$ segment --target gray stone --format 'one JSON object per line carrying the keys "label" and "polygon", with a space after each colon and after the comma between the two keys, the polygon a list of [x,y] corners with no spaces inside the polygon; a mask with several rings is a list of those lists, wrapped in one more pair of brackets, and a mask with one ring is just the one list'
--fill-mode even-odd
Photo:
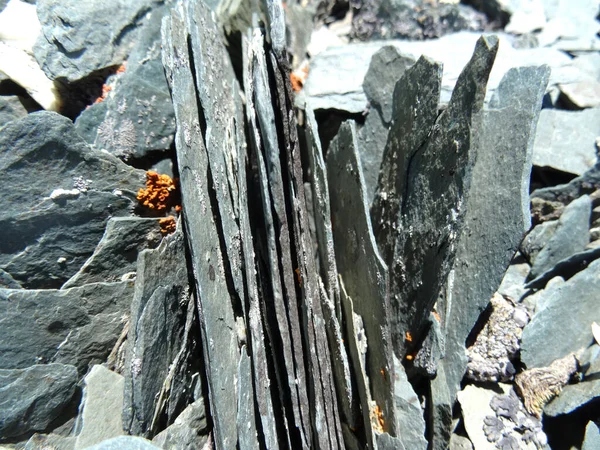
{"label": "gray stone", "polygon": [[46,448],[51,448],[63,450],[74,450],[74,448],[76,437],[67,437],[51,433],[52,434],[41,434],[35,433],[27,442],[24,447],[24,450],[36,450]]}
{"label": "gray stone", "polygon": [[39,363],[59,362],[77,366],[79,373],[84,374],[88,369],[88,364],[104,362],[117,340],[123,326],[123,321],[129,310],[133,293],[133,283],[128,281],[116,283],[96,283],[65,290],[0,290],[1,320],[5,325],[0,328],[0,367],[9,369],[25,367]]}
{"label": "gray stone", "polygon": [[407,449],[422,450],[427,449],[428,442],[425,438],[426,426],[420,401],[412,386],[408,380],[404,368],[398,359],[394,356],[395,379],[394,382],[394,397],[398,427],[401,432],[401,441]]}
{"label": "gray stone", "polygon": [[[221,248],[219,235],[213,214],[208,183],[209,177],[208,157],[199,120],[199,106],[190,61],[191,56],[179,49],[187,49],[189,34],[188,27],[194,19],[194,15],[184,9],[183,13],[174,9],[169,19],[164,20],[162,32],[163,61],[172,91],[178,130],[176,134],[176,146],[185,219],[184,224],[191,256],[190,261],[197,290],[203,294],[197,299],[202,337],[203,353],[210,396],[211,414],[213,420],[215,446],[226,448],[237,445],[237,389],[235,383],[239,358],[238,340],[232,301],[228,289],[222,258],[225,249]],[[197,4],[199,11],[204,12],[202,4]],[[210,20],[205,17],[200,22],[206,22]]]}
{"label": "gray stone", "polygon": [[442,361],[453,398],[458,389],[466,367],[464,348],[467,337],[500,283],[525,231],[530,228],[530,218],[528,193],[533,137],[548,74],[548,68],[543,66],[513,69],[508,72],[495,94],[474,142],[478,156],[473,172],[471,188],[467,197],[465,227],[459,239],[457,254],[452,276],[448,280],[446,289],[442,293],[444,301],[438,303],[439,311],[446,326],[446,358]]}
{"label": "gray stone", "polygon": [[596,423],[590,420],[587,425],[584,440],[582,446],[582,450],[594,450],[600,447],[600,429]]}
{"label": "gray stone", "polygon": [[10,121],[19,119],[27,115],[27,111],[18,96],[6,96],[2,95],[0,98],[0,128]]}
{"label": "gray stone", "polygon": [[92,253],[100,240],[109,217],[129,215],[137,203],[135,197],[138,189],[144,186],[145,178],[143,171],[131,168],[112,156],[102,152],[91,150],[76,132],[70,120],[55,113],[39,112],[5,125],[0,136],[0,173],[4,182],[13,187],[0,201],[0,225],[3,231],[3,238],[0,242],[0,266],[25,288],[58,288],[78,271]]}
{"label": "gray stone", "polygon": [[79,1],[71,0],[56,3],[51,0],[39,0],[37,4],[37,12],[43,29],[34,47],[34,54],[41,67],[50,79],[64,78],[70,81],[79,80],[97,70],[122,64],[126,59],[139,34],[139,29],[146,20],[146,15],[160,2],[156,0],[138,0],[134,2],[123,2],[116,0],[99,3],[92,0]]}
{"label": "gray stone", "polygon": [[108,79],[112,90],[102,102],[90,106],[79,115],[74,126],[87,142],[99,150],[105,150],[124,160],[137,159],[152,155],[154,158],[156,152],[169,150],[173,142],[175,130],[175,118],[170,94],[161,60],[160,37],[161,20],[166,8],[162,7],[151,11],[149,18],[143,19],[148,22],[141,29],[126,64],[124,73],[119,73]]}
{"label": "gray stone", "polygon": [[200,449],[205,445],[208,440],[208,426],[204,401],[200,399],[186,407],[173,423],[163,431],[156,435],[151,441],[160,448],[175,448],[185,450],[191,450]]}
{"label": "gray stone", "polygon": [[553,417],[571,413],[577,409],[583,407],[590,402],[600,397],[600,380],[590,380],[581,382],[576,384],[566,385],[557,397],[544,407],[544,414]]}
{"label": "gray stone", "polygon": [[568,103],[580,109],[589,108],[596,108],[600,107],[600,82],[591,79],[588,80],[570,84],[561,84],[560,89],[565,98]]}
{"label": "gray stone", "polygon": [[369,356],[365,370],[371,382],[371,395],[383,413],[390,433],[393,437],[396,432],[396,421],[394,413],[392,376],[394,369],[391,355],[392,345],[389,333],[388,316],[389,307],[386,290],[387,269],[378,252],[370,221],[363,178],[360,166],[356,129],[353,122],[344,122],[341,127],[338,134],[330,146],[327,156],[327,171],[331,204],[331,213],[335,220],[333,224],[333,233],[338,270],[344,281],[348,295],[352,298],[354,309],[363,319],[365,331],[369,344]]}
{"label": "gray stone", "polygon": [[161,448],[154,445],[150,441],[140,437],[134,436],[118,436],[120,437],[111,438],[93,446],[87,448],[86,450],[158,450]]}
{"label": "gray stone", "polygon": [[[53,364],[46,365],[34,365],[25,369],[0,369],[0,435],[4,438],[15,437],[31,431],[40,431],[45,429],[52,421],[58,417],[73,397],[78,378],[77,370],[73,365]],[[6,367],[3,363],[2,367]]]}
{"label": "gray stone", "polygon": [[2,288],[13,289],[22,289],[22,288],[21,284],[16,281],[9,273],[1,269],[0,270],[0,287]]}
{"label": "gray stone", "polygon": [[524,259],[518,252],[517,255],[513,260],[506,271],[499,287],[498,288],[498,293],[506,298],[510,299],[515,302],[518,302],[526,292],[524,285],[530,270],[530,267]]}
{"label": "gray stone", "polygon": [[75,444],[75,450],[83,449],[114,437],[123,435],[122,416],[123,394],[124,381],[123,376],[113,372],[100,365],[94,365],[84,379],[83,396],[80,406],[79,423],[76,428],[81,430],[77,437]]}
{"label": "gray stone", "polygon": [[597,343],[589,347],[588,347],[584,353],[579,359],[580,368],[584,375],[584,380],[596,379],[600,379],[600,347]]}
{"label": "gray stone", "polygon": [[445,355],[445,336],[440,321],[432,311],[429,318],[430,327],[425,338],[422,343],[416,355],[413,360],[413,368],[429,378],[434,378],[437,372],[438,363]]}
{"label": "gray stone", "polygon": [[450,440],[449,446],[449,450],[473,450],[474,448],[472,442],[466,437],[453,433]]}
{"label": "gray stone", "polygon": [[550,167],[564,172],[581,175],[593,166],[597,160],[595,140],[600,133],[600,108],[594,108],[581,111],[566,111],[547,109],[541,111],[535,139],[533,158],[533,164],[540,167]]}
{"label": "gray stone", "polygon": [[370,205],[374,197],[378,179],[380,175],[380,169],[385,146],[387,141],[389,128],[385,124],[376,110],[371,110],[367,116],[363,125],[358,132],[359,149],[367,197],[368,205]]}
{"label": "gray stone", "polygon": [[559,222],[555,220],[543,222],[535,226],[526,236],[521,243],[519,249],[530,265],[534,263],[537,256],[540,252],[548,243],[554,234],[557,228]]}
{"label": "gray stone", "polygon": [[162,238],[160,230],[159,219],[132,217],[121,217],[119,218],[110,218],[107,224],[104,235],[92,255],[75,275],[64,284],[61,289],[65,289],[95,282],[112,282],[121,281],[123,277],[136,271],[138,254],[144,249],[156,247]]}
{"label": "gray stone", "polygon": [[428,429],[432,430],[430,437],[430,448],[434,450],[447,450],[451,436],[453,421],[452,413],[454,402],[454,392],[451,391],[446,377],[444,366],[440,365],[435,378],[430,381],[429,386],[428,398],[427,399],[430,403],[430,411],[427,420]]}
{"label": "gray stone", "polygon": [[553,279],[559,277],[566,279],[570,278],[587,267],[591,263],[600,257],[600,248],[592,248],[575,254],[567,258],[556,263],[553,267],[525,285],[525,289],[542,289]]}
{"label": "gray stone", "polygon": [[596,293],[600,287],[600,261],[596,260],[589,265],[586,269],[572,277],[559,289],[552,291],[544,301],[545,307],[536,314],[525,328],[522,336],[521,359],[528,368],[547,366],[554,360],[588,345],[592,338],[591,325],[593,321],[600,322],[600,311],[597,307],[597,300]]}
{"label": "gray stone", "polygon": [[586,195],[572,202],[566,207],[559,220],[554,232],[546,244],[539,252],[535,258],[530,271],[529,278],[534,279],[545,272],[553,268],[555,264],[571,256],[584,250],[589,241],[589,230],[591,210],[591,199]]}
{"label": "gray stone", "polygon": [[398,49],[393,46],[385,46],[374,53],[372,57],[362,85],[364,91],[371,108],[377,111],[385,124],[389,124],[392,120],[393,104],[393,97],[389,95],[406,70],[416,62],[412,57],[403,55],[399,53]]}
{"label": "gray stone", "polygon": [[244,449],[255,450],[259,450],[259,442],[257,433],[254,403],[255,398],[251,366],[251,360],[248,354],[245,346],[242,345],[237,380],[239,384],[238,395],[238,417],[237,419],[239,446]]}

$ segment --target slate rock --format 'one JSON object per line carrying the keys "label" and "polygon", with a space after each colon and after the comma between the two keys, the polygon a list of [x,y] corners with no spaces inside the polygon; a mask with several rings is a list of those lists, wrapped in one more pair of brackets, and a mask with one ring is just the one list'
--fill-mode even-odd
{"label": "slate rock", "polygon": [[451,437],[453,418],[454,394],[449,387],[445,372],[444,366],[440,365],[435,378],[430,381],[429,385],[428,400],[431,406],[431,411],[428,416],[427,427],[432,431],[429,437],[430,444],[430,448],[434,450],[447,450]]}
{"label": "slate rock", "polygon": [[122,375],[113,372],[100,365],[94,365],[84,379],[83,394],[76,428],[81,430],[77,436],[74,449],[79,450],[97,444],[103,441],[123,434],[122,413],[124,380]]}
{"label": "slate rock", "polygon": [[94,104],[82,111],[75,123],[75,127],[87,142],[99,150],[104,150],[124,160],[137,159],[149,156],[156,158],[156,152],[169,150],[173,143],[175,128],[175,118],[170,94],[161,60],[160,37],[161,22],[166,7],[152,9],[150,17],[145,19],[146,23],[142,26],[126,64],[124,73],[117,74],[110,78],[109,82],[112,89],[108,96],[100,103]]}
{"label": "slate rock", "polygon": [[595,144],[595,140],[600,133],[600,108],[592,108],[581,111],[565,111],[550,109],[545,109],[541,111],[535,138],[533,164],[540,167],[550,167],[564,172],[581,175],[596,164],[597,158]]}
{"label": "slate rock", "polygon": [[558,221],[555,231],[545,245],[539,252],[535,258],[530,271],[529,278],[534,279],[548,270],[552,269],[556,263],[584,250],[589,241],[589,229],[591,210],[591,199],[586,195],[570,203],[565,209]]}
{"label": "slate rock", "polygon": [[22,288],[21,284],[16,281],[9,273],[1,269],[0,270],[0,287],[2,288],[13,289],[22,289]]}
{"label": "slate rock", "polygon": [[41,434],[35,433],[27,442],[24,447],[24,450],[36,450],[44,448],[53,448],[63,450],[73,450],[74,448],[76,437],[70,436],[67,437],[53,433],[49,434]]}
{"label": "slate rock", "polygon": [[373,200],[379,176],[382,159],[388,136],[389,129],[376,110],[371,110],[367,116],[363,125],[358,132],[358,138],[360,155],[367,196],[368,206]]}
{"label": "slate rock", "polygon": [[565,98],[566,102],[578,109],[591,108],[596,108],[600,107],[600,82],[592,79],[574,83],[560,85],[560,89]]}
{"label": "slate rock", "polygon": [[504,297],[516,302],[522,298],[526,291],[524,285],[530,269],[529,265],[518,252],[506,271],[497,292]]}
{"label": "slate rock", "polygon": [[449,450],[473,450],[473,445],[471,441],[466,437],[453,433],[450,440],[449,446]]}
{"label": "slate rock", "polygon": [[521,349],[521,361],[529,368],[547,366],[554,360],[588,345],[592,341],[591,322],[600,322],[600,310],[597,306],[597,298],[596,293],[600,287],[600,261],[596,260],[585,269],[572,277],[559,289],[552,291],[544,301],[545,307],[534,315],[532,319],[523,331]]}
{"label": "slate rock", "polygon": [[137,436],[121,436],[112,438],[87,448],[86,450],[158,450],[161,448],[152,444],[151,441],[145,439]]}
{"label": "slate rock", "polygon": [[557,397],[544,407],[544,414],[553,417],[571,413],[577,409],[583,407],[589,403],[596,400],[600,397],[600,380],[591,380],[565,386]]}
{"label": "slate rock", "polygon": [[527,235],[523,240],[519,247],[520,252],[526,257],[530,265],[534,263],[537,256],[540,252],[548,243],[554,234],[557,228],[559,221],[546,221],[535,226]]}
{"label": "slate rock", "polygon": [[401,441],[407,449],[423,450],[427,449],[428,442],[425,438],[426,426],[420,401],[408,379],[404,368],[396,357],[394,357],[395,378],[394,385],[394,398],[399,429],[402,430],[401,435]]}
{"label": "slate rock", "polygon": [[112,282],[121,281],[123,277],[136,272],[138,254],[144,249],[157,247],[163,236],[160,230],[159,219],[134,217],[118,217],[109,219],[103,236],[91,257],[87,260],[80,270],[63,285],[61,289],[65,289],[95,282]]}
{"label": "slate rock", "polygon": [[[600,164],[596,164],[582,175],[575,178],[566,184],[537,189],[531,194],[531,201],[533,208],[538,202],[538,209],[541,207],[550,206],[552,210],[552,216],[557,219],[562,213],[561,208],[585,194],[591,194],[600,188]],[[543,220],[543,214],[540,215]]]}
{"label": "slate rock", "polygon": [[92,0],[68,0],[57,3],[52,0],[38,0],[37,5],[37,12],[42,27],[42,31],[34,47],[34,54],[40,66],[50,79],[64,78],[70,81],[79,80],[97,70],[122,64],[127,57],[139,35],[140,26],[145,22],[145,15],[161,2],[157,0],[137,0],[133,2],[123,2],[116,0],[99,3]]}
{"label": "slate rock", "polygon": [[594,450],[600,447],[600,429],[596,423],[590,420],[587,425],[584,440],[582,446],[582,450]]}
{"label": "slate rock", "polygon": [[45,429],[53,420],[57,418],[73,397],[78,379],[77,370],[73,365],[53,364],[45,365],[41,364],[22,369],[0,369],[0,435],[4,438],[15,437],[31,431],[40,431]]}
{"label": "slate rock", "polygon": [[201,449],[208,440],[208,426],[206,414],[206,408],[202,398],[186,407],[172,424],[153,438],[152,442],[160,448],[175,448],[185,450],[190,450]]}
{"label": "slate rock", "polygon": [[600,347],[597,343],[587,348],[587,349],[579,359],[580,368],[584,376],[584,380],[600,379]]}
{"label": "slate rock", "polygon": [[10,121],[18,119],[23,117],[27,115],[27,111],[20,100],[19,96],[10,96],[0,95],[0,128]]}
{"label": "slate rock", "polygon": [[[446,300],[437,304],[442,315],[451,304],[450,315],[442,316],[442,322],[446,324],[446,358],[442,361],[453,398],[466,369],[464,346],[467,337],[499,285],[508,266],[515,253],[525,231],[530,228],[529,195],[529,179],[531,167],[532,143],[542,98],[549,75],[548,67],[543,66],[510,69],[500,84],[484,116],[474,143],[478,156],[473,171],[471,186],[465,205],[466,211],[465,226],[457,244],[457,253],[452,276],[448,278],[447,288],[440,293]],[[507,129],[511,130],[510,136],[505,133]]]}
{"label": "slate rock", "polygon": [[11,186],[11,191],[0,200],[0,223],[5,237],[0,242],[0,267],[27,289],[59,287],[77,272],[94,250],[102,236],[108,217],[129,215],[137,204],[136,193],[145,183],[144,172],[130,167],[109,154],[91,150],[77,133],[69,119],[52,112],[39,112],[5,125],[0,136],[0,173],[4,182]]}
{"label": "slate rock", "polygon": [[120,282],[118,283],[96,283],[65,290],[16,290],[0,289],[1,319],[6,326],[0,327],[0,367],[11,369],[26,367],[38,363],[59,362],[76,366],[81,375],[87,371],[89,363],[100,363],[104,361],[113,347],[123,327],[122,319],[128,313],[133,293],[133,282]]}

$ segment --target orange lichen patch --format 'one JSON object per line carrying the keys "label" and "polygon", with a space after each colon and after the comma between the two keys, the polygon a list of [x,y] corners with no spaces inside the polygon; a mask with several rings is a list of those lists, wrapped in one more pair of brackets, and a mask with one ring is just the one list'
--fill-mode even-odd
{"label": "orange lichen patch", "polygon": [[413,339],[412,335],[410,331],[406,331],[405,336],[405,341],[408,342],[412,342],[413,340]]}
{"label": "orange lichen patch", "polygon": [[406,360],[411,361],[413,360],[415,356],[413,354],[409,354],[407,355],[406,356]]}
{"label": "orange lichen patch", "polygon": [[174,217],[173,216],[169,216],[167,217],[159,220],[160,230],[163,235],[171,234],[171,233],[175,232],[176,228],[176,221]]}
{"label": "orange lichen patch", "polygon": [[146,189],[140,189],[138,192],[137,198],[145,207],[159,211],[166,210],[172,201],[172,197],[176,189],[174,181],[167,175],[161,175],[152,171],[148,171],[146,174]]}
{"label": "orange lichen patch", "polygon": [[296,268],[295,271],[297,278],[297,282],[298,280],[299,287],[302,287],[302,281],[300,268]]}
{"label": "orange lichen patch", "polygon": [[375,405],[371,412],[371,420],[374,431],[381,433],[384,433],[384,428],[385,422],[383,417],[383,413],[379,405],[375,404]]}
{"label": "orange lichen patch", "polygon": [[432,312],[432,313],[435,319],[440,323],[441,323],[441,316],[435,311]]}
{"label": "orange lichen patch", "polygon": [[94,103],[95,104],[101,103],[101,102],[105,100],[107,96],[112,89],[112,87],[106,84],[105,83],[102,87],[102,95],[95,100]]}
{"label": "orange lichen patch", "polygon": [[290,79],[292,87],[295,92],[299,92],[302,88],[308,76],[309,68],[307,64],[303,64],[302,66],[290,74]]}
{"label": "orange lichen patch", "polygon": [[126,64],[124,61],[124,63],[120,65],[117,69],[115,73],[118,74],[124,73],[126,70]]}
{"label": "orange lichen patch", "polygon": [[385,381],[386,377],[385,370],[383,367],[381,370],[380,368],[380,373]]}

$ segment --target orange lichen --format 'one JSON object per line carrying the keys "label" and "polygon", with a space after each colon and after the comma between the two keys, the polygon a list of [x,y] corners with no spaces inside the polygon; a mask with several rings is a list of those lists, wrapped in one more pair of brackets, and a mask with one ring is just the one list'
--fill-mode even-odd
{"label": "orange lichen", "polygon": [[406,356],[406,360],[411,361],[414,359],[414,355],[413,354],[409,354],[407,355]]}
{"label": "orange lichen", "polygon": [[148,171],[146,174],[146,189],[140,189],[136,198],[145,206],[156,211],[164,211],[169,207],[172,202],[172,198],[176,188],[174,181],[167,175],[161,175],[152,171]]}
{"label": "orange lichen", "polygon": [[441,318],[439,314],[435,311],[432,312],[432,313],[435,319],[440,323],[441,323]]}
{"label": "orange lichen", "polygon": [[295,92],[299,92],[302,88],[308,76],[309,69],[307,64],[305,64],[290,74],[290,80],[292,87]]}
{"label": "orange lichen", "polygon": [[101,102],[105,100],[112,88],[110,85],[104,84],[102,87],[102,95],[95,100],[94,103],[95,104],[101,103]]}
{"label": "orange lichen", "polygon": [[171,234],[171,233],[175,232],[176,228],[176,221],[174,217],[173,216],[169,216],[167,217],[159,220],[160,230],[163,235]]}
{"label": "orange lichen", "polygon": [[413,338],[412,339],[412,335],[410,331],[406,331],[405,336],[405,341],[408,342],[412,342]]}
{"label": "orange lichen", "polygon": [[371,420],[374,431],[381,433],[385,432],[384,431],[384,427],[385,423],[382,410],[376,403],[371,413]]}
{"label": "orange lichen", "polygon": [[117,69],[115,73],[118,74],[124,73],[126,70],[126,64],[124,61],[124,63],[120,65]]}
{"label": "orange lichen", "polygon": [[297,282],[298,280],[299,287],[302,287],[302,281],[300,268],[296,268],[295,271],[297,278]]}
{"label": "orange lichen", "polygon": [[385,370],[383,367],[381,370],[380,368],[380,373],[385,381],[386,377]]}

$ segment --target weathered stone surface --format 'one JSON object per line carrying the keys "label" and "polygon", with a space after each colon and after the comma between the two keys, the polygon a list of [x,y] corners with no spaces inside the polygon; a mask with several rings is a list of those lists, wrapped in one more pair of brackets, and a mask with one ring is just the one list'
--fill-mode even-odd
{"label": "weathered stone surface", "polygon": [[498,289],[498,293],[506,298],[510,299],[515,302],[518,302],[526,292],[524,285],[530,269],[529,265],[518,252],[516,256],[512,261],[505,273],[501,283]]}
{"label": "weathered stone surface", "polygon": [[591,325],[593,321],[600,322],[600,310],[597,306],[597,298],[596,294],[600,288],[600,261],[596,260],[585,269],[571,278],[559,289],[552,291],[544,301],[545,307],[535,314],[529,324],[525,327],[522,338],[521,353],[521,359],[528,368],[547,366],[554,360],[588,345],[592,338]]}
{"label": "weathered stone surface", "polygon": [[[0,368],[0,435],[4,438],[15,437],[31,431],[44,430],[53,420],[57,418],[64,408],[70,401],[74,393],[78,378],[77,370],[73,365],[53,364],[45,365],[41,364],[22,369],[9,370]],[[3,363],[1,367],[7,367]]]}
{"label": "weathered stone surface", "polygon": [[581,382],[576,384],[568,385],[563,388],[561,393],[544,408],[544,414],[553,417],[570,413],[594,400],[600,397],[600,380],[590,380]]}
{"label": "weathered stone surface", "polygon": [[423,341],[419,350],[413,360],[413,368],[421,374],[429,378],[434,378],[437,372],[438,363],[445,355],[445,336],[440,321],[432,311],[429,318],[429,329],[426,336]]}
{"label": "weathered stone surface", "polygon": [[170,94],[161,60],[160,37],[160,26],[166,7],[160,7],[151,11],[149,18],[145,18],[146,23],[142,26],[126,64],[124,73],[119,73],[109,79],[108,83],[113,89],[101,103],[93,104],[79,115],[75,123],[75,127],[88,143],[100,150],[105,150],[124,160],[136,159],[148,156],[151,152],[168,150],[172,146],[175,130],[175,118]]}
{"label": "weathered stone surface", "polygon": [[587,425],[584,440],[582,447],[582,450],[593,450],[600,447],[600,429],[596,423],[590,420]]}
{"label": "weathered stone surface", "polygon": [[[366,372],[370,380],[372,397],[382,411],[390,434],[394,436],[397,431],[394,411],[392,377],[394,370],[391,354],[392,350],[389,332],[388,317],[389,306],[386,289],[387,268],[378,253],[369,215],[363,178],[360,166],[356,129],[353,122],[345,122],[331,145],[327,155],[327,174],[329,183],[332,215],[335,219],[333,226],[333,233],[338,270],[344,281],[348,295],[352,298],[354,309],[363,319],[366,336],[369,343],[369,358],[367,359]],[[382,371],[387,375],[383,378]]]}
{"label": "weathered stone surface", "polygon": [[[210,395],[211,415],[213,420],[215,445],[226,449],[237,444],[237,389],[235,383],[239,358],[238,341],[231,295],[228,290],[222,256],[225,249],[221,248],[219,235],[213,212],[213,198],[208,184],[210,179],[208,157],[199,120],[199,106],[190,63],[192,56],[178,49],[188,49],[189,29],[193,25],[194,15],[189,12],[173,10],[169,20],[165,20],[162,31],[163,43],[163,62],[166,69],[167,79],[171,85],[177,123],[176,145],[183,202],[184,224],[187,236],[196,288],[199,293],[198,304],[204,358]],[[197,4],[199,13],[209,14],[201,4]],[[203,16],[198,26],[211,20]]]}
{"label": "weathered stone surface", "polygon": [[73,450],[74,448],[76,437],[71,436],[67,437],[51,433],[52,434],[41,434],[35,433],[27,442],[24,447],[24,450],[36,450],[49,447],[64,450]]}
{"label": "weathered stone surface", "polygon": [[581,175],[596,164],[597,158],[595,144],[595,140],[600,133],[600,108],[593,108],[581,111],[566,111],[547,109],[541,111],[535,139],[533,158],[533,164],[542,167],[550,167],[565,172]]}
{"label": "weathered stone surface", "polygon": [[100,3],[90,0],[83,1],[71,0],[58,3],[51,0],[39,0],[37,4],[37,11],[42,27],[42,31],[34,47],[35,57],[46,74],[50,79],[65,78],[70,81],[79,80],[96,70],[121,64],[125,61],[139,33],[140,26],[146,21],[146,15],[160,2],[156,0],[139,0],[132,2],[124,2],[113,0]]}
{"label": "weathered stone surface", "polygon": [[75,450],[83,449],[114,437],[124,435],[122,420],[123,393],[124,381],[123,376],[113,372],[100,365],[94,365],[84,379],[83,396],[80,407],[80,413],[76,427],[81,430],[77,437],[75,444]]}
{"label": "weathered stone surface", "polygon": [[586,195],[572,202],[567,206],[559,219],[555,230],[551,237],[546,244],[539,252],[535,258],[530,271],[529,278],[534,279],[555,266],[555,264],[579,252],[582,252],[589,241],[589,230],[591,210],[591,199]]}
{"label": "weathered stone surface", "polygon": [[525,288],[530,289],[542,289],[549,284],[550,281],[558,277],[566,279],[570,278],[587,267],[594,261],[600,257],[600,248],[589,249],[575,254],[557,263],[553,267],[525,285]]}
{"label": "weathered stone surface", "polygon": [[96,283],[65,290],[0,290],[1,320],[5,325],[0,328],[0,367],[9,369],[26,367],[38,363],[60,362],[77,366],[79,373],[83,375],[87,371],[89,363],[100,363],[105,360],[121,332],[124,317],[128,313],[133,293],[133,282],[120,282],[118,283]]}
{"label": "weathered stone surface", "polygon": [[587,349],[579,359],[580,368],[584,375],[584,380],[595,379],[600,379],[600,347],[597,343],[587,348]]}
{"label": "weathered stone surface", "polygon": [[16,281],[10,274],[5,271],[1,269],[0,270],[0,287],[10,289],[22,289],[22,288],[21,284]]}
{"label": "weathered stone surface", "polygon": [[394,382],[394,397],[398,427],[401,431],[400,436],[402,442],[407,449],[423,450],[427,449],[428,442],[425,437],[426,426],[420,401],[412,386],[408,380],[404,368],[398,359],[394,356],[395,379]]}
{"label": "weathered stone surface", "polygon": [[559,217],[562,213],[559,204],[568,204],[574,200],[585,194],[591,194],[600,188],[600,164],[597,164],[588,170],[582,175],[575,178],[566,184],[537,189],[531,194],[531,201],[534,206],[536,202],[540,202],[542,206],[549,203],[558,211],[555,212]]}
{"label": "weathered stone surface", "polygon": [[580,109],[589,108],[596,108],[600,107],[600,82],[592,79],[574,83],[560,85],[560,89],[565,98],[568,103]]}
{"label": "weathered stone surface", "polygon": [[208,427],[206,413],[206,408],[202,398],[187,406],[172,424],[153,438],[152,442],[160,448],[175,448],[185,450],[189,450],[202,449],[205,444],[208,440]]}
{"label": "weathered stone surface", "polygon": [[453,433],[450,439],[449,450],[473,450],[473,445],[471,441],[466,437]]}
{"label": "weathered stone surface", "polygon": [[237,420],[239,444],[240,448],[255,450],[259,450],[259,444],[256,426],[255,410],[254,405],[254,389],[252,377],[251,360],[246,350],[246,346],[242,346],[237,379],[239,385],[238,394],[238,416]]}
{"label": "weathered stone surface", "polygon": [[76,132],[70,120],[55,113],[39,112],[7,124],[0,135],[0,176],[12,189],[0,201],[0,226],[3,231],[3,238],[0,242],[0,266],[25,288],[58,288],[81,268],[100,240],[109,217],[129,215],[137,203],[135,196],[139,188],[144,186],[144,172],[130,167],[108,154],[91,150]]}
{"label": "weathered stone surface", "polygon": [[156,247],[162,238],[160,230],[159,219],[133,217],[109,218],[103,237],[91,257],[87,260],[80,270],[63,285],[61,289],[76,287],[95,282],[112,282],[121,281],[122,277],[136,272],[138,254],[144,249]]}
{"label": "weathered stone surface", "polygon": [[86,450],[158,450],[161,448],[154,445],[150,441],[140,437],[134,436],[118,436],[120,437],[111,438],[93,446],[87,448]]}
{"label": "weathered stone surface", "polygon": [[27,115],[27,111],[21,102],[18,96],[6,96],[2,95],[0,98],[0,127],[4,126],[8,122],[19,119]]}
{"label": "weathered stone surface", "polygon": [[374,197],[380,170],[384,150],[388,136],[389,129],[376,110],[371,110],[367,116],[363,125],[358,131],[358,139],[361,162],[367,195],[368,204],[370,205]]}
{"label": "weathered stone surface", "polygon": [[543,222],[535,226],[527,235],[520,244],[519,249],[522,254],[526,258],[530,265],[534,263],[537,256],[540,252],[548,243],[554,234],[557,228],[559,221],[546,221],[548,222]]}
{"label": "weathered stone surface", "polygon": [[[465,366],[464,346],[467,337],[497,287],[525,232],[530,226],[528,191],[534,132],[548,75],[548,68],[543,66],[513,69],[508,72],[495,94],[474,142],[478,156],[473,172],[470,192],[466,200],[466,212],[465,227],[459,240],[455,264],[443,295],[445,299],[438,311],[442,313],[442,322],[446,324],[446,358],[442,362],[446,369],[446,375],[453,397],[464,374]],[[511,130],[510,137],[505,132]]]}
{"label": "weathered stone surface", "polygon": [[430,381],[428,397],[431,407],[429,415],[427,418],[428,428],[432,430],[430,437],[430,445],[433,450],[442,450],[447,449],[450,441],[453,421],[452,412],[454,404],[454,393],[450,390],[443,365],[440,365],[435,378]]}

